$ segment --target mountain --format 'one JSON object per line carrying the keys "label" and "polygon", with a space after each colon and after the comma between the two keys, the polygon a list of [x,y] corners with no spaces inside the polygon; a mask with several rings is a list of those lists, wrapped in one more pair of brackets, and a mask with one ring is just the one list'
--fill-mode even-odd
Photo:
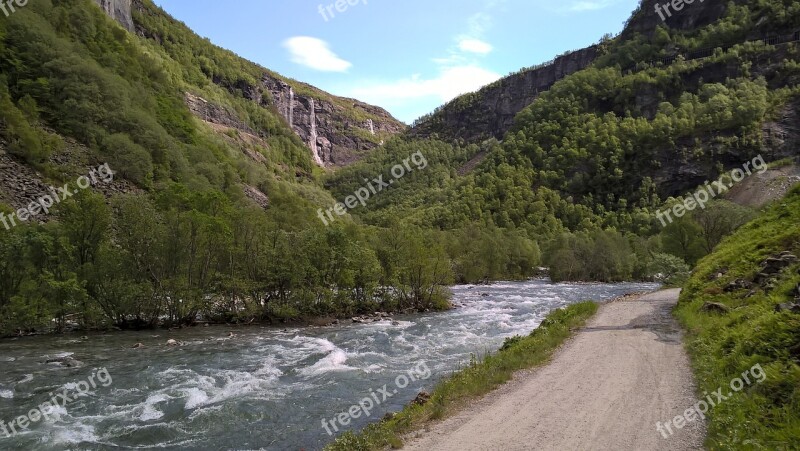
{"label": "mountain", "polygon": [[[680,201],[676,198],[753,161],[779,162],[787,172],[775,178],[785,191],[791,183],[797,148],[800,66],[796,39],[800,13],[795,2],[760,1],[710,6],[695,1],[691,14],[661,25],[649,0],[635,12],[623,33],[589,48],[557,58],[553,64],[524,71],[458,100],[409,131],[379,108],[335,96],[267,70],[205,40],[147,0],[56,0],[30,3],[0,23],[0,224],[0,279],[0,333],[41,328],[138,328],[212,321],[279,321],[391,311],[447,308],[447,284],[530,278],[549,265],[553,280],[651,280],[670,274],[678,278],[753,214],[752,210],[718,200],[664,228],[656,214]],[[61,188],[78,184],[88,185],[43,211],[35,205]],[[114,171],[113,180],[88,184],[86,176],[106,167]],[[738,193],[730,198],[760,201],[761,197]]]}
{"label": "mountain", "polygon": [[[245,61],[240,62],[246,66],[249,77],[242,74],[226,77],[212,71],[205,71],[211,81],[236,96],[243,97],[263,108],[271,109],[283,117],[289,126],[311,150],[315,162],[321,166],[344,166],[354,163],[390,137],[405,130],[406,126],[380,107],[369,105],[354,99],[337,97],[309,85],[286,78],[266,69]],[[168,42],[177,34],[189,34],[192,41],[200,40],[187,27],[171,18],[150,2],[138,0],[94,0],[98,5],[112,18],[129,31],[159,44]],[[233,112],[191,92],[186,92],[186,102],[194,115],[210,123],[234,128],[245,133],[254,133]],[[165,45],[166,50],[171,51],[172,47]],[[203,63],[198,59],[194,63]]]}
{"label": "mountain", "polygon": [[[798,77],[796,66],[799,16],[795,2],[695,2],[662,23],[653,1],[649,0],[640,5],[617,37],[605,37],[599,44],[558,57],[551,63],[523,70],[471,94],[456,99],[416,122],[406,135],[407,140],[439,140],[459,146],[482,145],[483,151],[472,153],[469,161],[456,160],[450,168],[462,177],[452,192],[435,189],[429,195],[415,194],[420,201],[401,214],[405,217],[437,217],[435,224],[449,228],[466,220],[484,220],[489,210],[494,223],[518,227],[537,223],[536,214],[520,215],[520,209],[485,208],[509,197],[508,189],[482,190],[480,196],[474,195],[477,181],[500,173],[498,164],[510,164],[531,189],[516,185],[524,205],[534,204],[535,193],[550,189],[568,203],[583,206],[603,217],[626,211],[624,220],[605,218],[603,224],[630,227],[634,217],[671,196],[677,196],[718,177],[760,153],[768,162],[796,156],[800,132],[796,120],[800,105],[797,93]],[[572,229],[585,220],[572,212],[556,215]],[[500,145],[481,144],[488,139],[502,140]],[[432,199],[448,198],[444,208]]]}
{"label": "mountain", "polygon": [[[785,20],[774,23],[761,22],[727,35],[716,34],[701,44],[709,44],[707,48],[697,49],[682,43],[667,45],[663,33],[676,34],[691,34],[723,18],[731,5],[743,5],[748,2],[698,2],[684,7],[661,20],[656,8],[658,1],[646,0],[640,4],[617,37],[606,36],[597,44],[561,55],[548,62],[522,69],[475,92],[461,96],[440,107],[436,111],[417,120],[409,131],[410,137],[427,138],[433,137],[447,141],[458,140],[475,143],[491,138],[502,139],[513,126],[516,115],[530,105],[557,82],[596,63],[596,67],[607,67],[615,63],[624,71],[641,71],[644,67],[642,63],[652,64],[665,60],[673,60],[682,54],[686,60],[705,54],[714,45],[726,48],[745,41],[792,35],[797,29],[797,25]],[[612,47],[620,48],[624,42],[630,44],[640,39],[659,39],[663,41],[646,52],[620,60],[602,59]],[[713,79],[724,79],[728,72],[710,71]],[[651,104],[639,106],[653,111],[658,105]]]}

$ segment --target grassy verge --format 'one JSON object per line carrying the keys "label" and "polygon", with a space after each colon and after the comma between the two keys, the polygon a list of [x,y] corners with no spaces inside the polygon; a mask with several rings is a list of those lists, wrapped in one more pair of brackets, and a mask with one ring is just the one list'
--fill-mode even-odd
{"label": "grassy verge", "polygon": [[[682,294],[676,315],[689,332],[687,340],[700,390],[711,393],[719,387],[727,389],[731,381],[756,364],[763,366],[767,378],[762,383],[750,385],[715,407],[708,413],[709,427],[706,445],[709,449],[733,450],[748,449],[800,449],[800,314],[776,310],[777,304],[793,302],[800,279],[800,263],[789,264],[770,282],[764,282],[756,276],[762,271],[762,262],[783,252],[800,256],[800,190],[795,189],[787,197],[723,242],[712,254],[701,261]],[[711,302],[719,304],[711,311],[702,307]],[[730,284],[738,280],[742,288]]]}
{"label": "grassy verge", "polygon": [[390,447],[397,448],[402,446],[401,435],[418,429],[431,421],[443,418],[455,412],[470,400],[486,394],[509,380],[515,371],[536,366],[548,361],[554,352],[571,334],[572,330],[583,325],[597,310],[598,306],[592,302],[585,302],[551,312],[540,326],[528,336],[509,338],[498,353],[484,357],[481,361],[473,360],[469,366],[439,383],[434,390],[430,401],[422,406],[408,406],[391,420],[373,424],[357,434],[350,432],[344,434],[325,449],[334,451],[373,450]]}

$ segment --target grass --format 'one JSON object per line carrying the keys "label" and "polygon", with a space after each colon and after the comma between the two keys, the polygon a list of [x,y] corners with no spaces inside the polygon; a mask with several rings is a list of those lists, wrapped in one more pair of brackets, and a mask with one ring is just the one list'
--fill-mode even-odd
{"label": "grass", "polygon": [[429,402],[422,406],[407,406],[390,420],[372,424],[359,433],[347,432],[326,448],[330,451],[376,450],[402,447],[402,435],[419,429],[430,422],[449,416],[464,406],[471,400],[486,394],[510,380],[516,371],[537,366],[547,362],[559,346],[572,335],[574,329],[582,326],[597,310],[598,306],[592,302],[584,302],[551,312],[541,325],[528,336],[508,339],[499,352],[485,357],[479,361],[473,357],[468,367],[441,381],[435,388]]}
{"label": "grass", "polygon": [[[776,203],[758,218],[724,241],[712,254],[701,261],[683,292],[675,313],[688,331],[687,341],[700,391],[712,392],[719,387],[726,387],[738,375],[758,363],[763,367],[767,377],[763,383],[751,385],[710,411],[706,447],[715,450],[769,449],[774,450],[800,449],[800,315],[787,312],[778,313],[775,308],[777,304],[791,301],[795,297],[791,293],[800,282],[800,265],[796,264],[783,271],[769,292],[759,287],[753,296],[748,297],[749,288],[726,293],[725,287],[731,282],[741,278],[751,281],[759,271],[760,263],[769,257],[785,251],[800,255],[800,189],[795,189],[782,201]],[[700,311],[705,302],[720,302],[731,309],[726,313],[711,313]]]}

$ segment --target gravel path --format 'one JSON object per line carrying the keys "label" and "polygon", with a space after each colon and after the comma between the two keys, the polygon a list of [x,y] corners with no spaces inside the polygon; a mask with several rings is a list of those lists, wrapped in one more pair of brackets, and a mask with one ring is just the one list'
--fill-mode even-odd
{"label": "gravel path", "polygon": [[552,362],[543,367],[518,373],[513,381],[482,399],[460,413],[408,438],[405,449],[446,451],[487,450],[701,450],[706,426],[699,419],[679,429],[672,426],[673,435],[665,438],[656,429],[656,422],[666,423],[697,402],[689,360],[682,346],[680,329],[670,313],[678,298],[679,290],[666,290],[630,300],[613,302],[602,306],[596,316],[555,354]]}

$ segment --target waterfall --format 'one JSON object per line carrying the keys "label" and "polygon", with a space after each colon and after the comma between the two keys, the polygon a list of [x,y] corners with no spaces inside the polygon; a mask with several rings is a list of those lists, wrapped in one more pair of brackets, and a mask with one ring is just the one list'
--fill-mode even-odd
{"label": "waterfall", "polygon": [[368,126],[370,130],[370,132],[373,136],[375,135],[374,124],[372,119],[368,119]]}
{"label": "waterfall", "polygon": [[294,103],[294,95],[293,88],[290,87],[289,94],[289,103],[287,109],[287,119],[289,123],[290,128],[294,127],[293,126]]}
{"label": "waterfall", "polygon": [[310,134],[310,140],[309,145],[312,151],[315,160],[319,165],[324,167],[324,163],[321,157],[320,158],[317,142],[316,122],[315,103],[313,97],[310,101],[310,123],[311,127]]}

